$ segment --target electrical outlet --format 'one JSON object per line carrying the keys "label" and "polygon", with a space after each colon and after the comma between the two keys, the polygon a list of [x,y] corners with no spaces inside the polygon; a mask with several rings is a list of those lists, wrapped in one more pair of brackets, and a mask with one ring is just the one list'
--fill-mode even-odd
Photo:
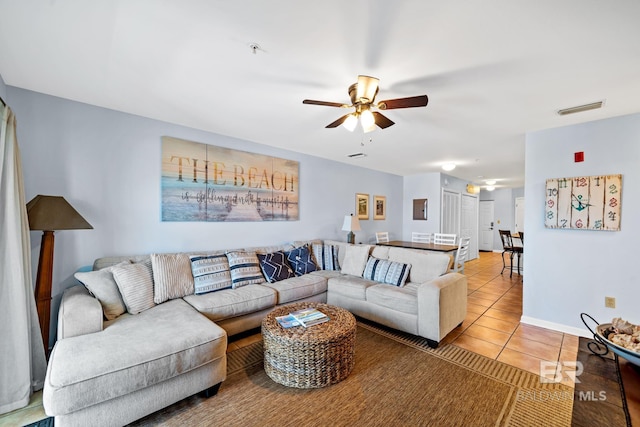
{"label": "electrical outlet", "polygon": [[615,298],[613,297],[605,297],[605,307],[610,308],[615,308]]}

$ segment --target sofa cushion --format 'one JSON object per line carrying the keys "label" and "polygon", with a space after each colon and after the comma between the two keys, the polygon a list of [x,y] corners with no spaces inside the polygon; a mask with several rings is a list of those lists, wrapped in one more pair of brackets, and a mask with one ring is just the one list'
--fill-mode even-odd
{"label": "sofa cushion", "polygon": [[340,271],[330,270],[317,270],[309,274],[312,275],[316,275],[328,279],[342,276],[342,274]]}
{"label": "sofa cushion", "polygon": [[342,270],[341,268],[342,273],[355,276],[362,276],[365,267],[369,256],[371,245],[350,245],[346,247],[344,262],[341,263]]}
{"label": "sofa cushion", "polygon": [[446,273],[448,269],[451,259],[449,255],[424,251],[391,247],[389,250],[389,260],[392,261],[411,264],[412,266],[408,280],[412,282],[423,283],[429,281]]}
{"label": "sofa cushion", "polygon": [[312,252],[316,263],[321,270],[340,270],[340,267],[338,259],[338,246],[327,244],[312,244]]}
{"label": "sofa cushion", "polygon": [[103,331],[64,339],[57,342],[50,357],[45,389],[48,409],[57,414],[67,414],[116,397],[125,395],[188,372],[214,360],[225,357],[226,347],[226,332],[197,312],[182,300],[176,299],[154,307],[136,316],[121,316]]}
{"label": "sofa cushion", "polygon": [[281,251],[278,251],[267,254],[257,254],[263,274],[267,281],[267,282],[272,283],[287,279],[296,276],[286,260],[285,253]]}
{"label": "sofa cushion", "polygon": [[211,293],[199,295],[192,295],[184,297],[184,300],[210,319],[214,321],[218,321],[255,312],[275,306],[277,298],[276,292],[272,288],[262,285],[248,285],[233,289],[226,289]]}
{"label": "sofa cushion", "polygon": [[296,276],[301,276],[317,270],[317,267],[312,257],[311,252],[307,246],[302,246],[289,251],[285,252],[286,257],[289,264],[292,268]]}
{"label": "sofa cushion", "polygon": [[169,300],[183,297],[194,293],[194,283],[189,256],[183,253],[171,254],[159,254],[153,253],[151,257],[154,287],[154,303],[159,304]]}
{"label": "sofa cushion", "polygon": [[278,297],[277,304],[284,304],[327,292],[327,278],[314,274],[316,272],[302,276],[293,277],[289,279],[273,283],[265,283],[264,286],[270,287],[276,291]]}
{"label": "sofa cushion", "polygon": [[258,259],[255,252],[233,251],[226,254],[229,263],[232,282],[233,289],[250,284],[257,284],[265,282],[265,279],[260,268]]}
{"label": "sofa cushion", "polygon": [[140,263],[116,265],[112,271],[113,275],[128,312],[132,314],[136,314],[146,310],[154,306],[154,290],[151,264],[151,260]]}
{"label": "sofa cushion", "polygon": [[366,290],[366,300],[371,303],[408,314],[418,314],[417,295],[414,287],[407,287],[399,288],[394,286],[390,286],[382,284],[377,285],[368,287]]}
{"label": "sofa cushion", "polygon": [[[87,289],[100,303],[102,307],[104,315],[107,320],[112,320],[126,312],[126,308],[116,282],[112,273],[113,267],[107,267],[101,270],[85,272],[75,272],[74,277],[84,285]],[[130,262],[126,261],[120,264],[130,264]]]}
{"label": "sofa cushion", "polygon": [[219,254],[215,255],[190,255],[191,269],[194,280],[194,294],[201,294],[233,287],[232,286],[230,270],[228,260],[226,254]]}
{"label": "sofa cushion", "polygon": [[349,275],[342,275],[340,276],[329,279],[327,288],[329,293],[336,293],[353,299],[364,300],[366,299],[366,291],[368,287],[378,285],[380,284],[374,281],[365,279],[361,277],[357,277]]}
{"label": "sofa cushion", "polygon": [[389,284],[400,287],[404,286],[406,280],[409,274],[411,268],[410,264],[397,263],[392,261],[379,259],[372,256],[367,262],[363,275],[364,278],[367,279]]}

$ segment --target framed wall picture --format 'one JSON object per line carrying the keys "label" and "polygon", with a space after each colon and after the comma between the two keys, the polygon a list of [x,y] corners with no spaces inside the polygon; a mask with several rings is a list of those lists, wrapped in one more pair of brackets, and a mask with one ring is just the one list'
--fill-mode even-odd
{"label": "framed wall picture", "polygon": [[357,193],[356,196],[356,208],[357,216],[359,220],[369,220],[369,195],[365,194]]}
{"label": "framed wall picture", "polygon": [[373,206],[374,211],[373,220],[382,220],[386,219],[386,196],[374,196],[374,208]]}

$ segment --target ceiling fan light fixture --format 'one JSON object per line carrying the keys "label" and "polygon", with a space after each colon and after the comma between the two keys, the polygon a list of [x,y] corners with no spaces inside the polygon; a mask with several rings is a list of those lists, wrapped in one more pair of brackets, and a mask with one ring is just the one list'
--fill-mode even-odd
{"label": "ceiling fan light fixture", "polygon": [[343,123],[343,126],[348,130],[352,132],[353,132],[355,128],[357,125],[358,121],[357,117],[355,113],[349,115]]}
{"label": "ceiling fan light fixture", "polygon": [[495,180],[486,180],[485,183],[490,186],[491,186],[495,185],[497,181]]}
{"label": "ceiling fan light fixture", "polygon": [[486,186],[485,189],[490,192],[495,190],[495,186],[489,185],[490,186]]}
{"label": "ceiling fan light fixture", "polygon": [[375,129],[375,119],[372,112],[368,109],[365,109],[365,110],[361,112],[360,117],[361,124],[363,129],[365,133],[372,131]]}
{"label": "ceiling fan light fixture", "polygon": [[455,169],[456,165],[453,163],[447,163],[442,165],[442,169],[446,171],[451,171]]}
{"label": "ceiling fan light fixture", "polygon": [[376,95],[378,88],[379,79],[373,77],[361,75],[358,78],[357,86],[356,99],[358,100],[365,99],[369,102],[373,101]]}

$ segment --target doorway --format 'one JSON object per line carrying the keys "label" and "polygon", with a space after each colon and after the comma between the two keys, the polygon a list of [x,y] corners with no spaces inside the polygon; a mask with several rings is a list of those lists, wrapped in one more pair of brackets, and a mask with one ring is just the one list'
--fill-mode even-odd
{"label": "doorway", "polygon": [[479,243],[479,251],[493,251],[494,249],[493,245],[494,237],[494,203],[493,199],[488,201],[479,201],[479,232],[480,236]]}

